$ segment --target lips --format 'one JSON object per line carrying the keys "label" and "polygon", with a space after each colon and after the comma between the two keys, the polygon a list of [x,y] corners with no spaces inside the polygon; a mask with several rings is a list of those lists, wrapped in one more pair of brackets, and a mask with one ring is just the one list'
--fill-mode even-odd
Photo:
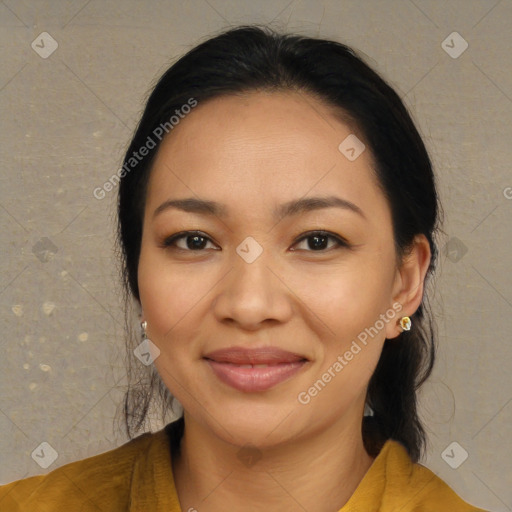
{"label": "lips", "polygon": [[283,350],[276,347],[266,347],[254,349],[246,349],[239,347],[232,347],[227,349],[223,349],[208,353],[205,357],[214,361],[222,363],[229,363],[237,365],[271,365],[283,363],[291,363],[307,359],[300,355]]}
{"label": "lips", "polygon": [[204,358],[214,373],[222,382],[243,392],[250,392],[265,391],[290,378],[303,368],[307,361],[304,356],[274,347],[267,347],[252,349],[247,349],[240,347],[233,347],[226,349],[218,350],[207,354]]}

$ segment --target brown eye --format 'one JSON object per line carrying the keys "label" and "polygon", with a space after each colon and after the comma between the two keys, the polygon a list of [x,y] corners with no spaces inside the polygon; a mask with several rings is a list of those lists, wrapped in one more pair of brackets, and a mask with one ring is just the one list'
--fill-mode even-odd
{"label": "brown eye", "polygon": [[[181,232],[166,238],[163,243],[163,247],[168,248],[174,248],[186,251],[196,252],[204,250],[207,243],[212,241],[210,238],[200,232],[194,231],[184,231],[186,232]],[[185,241],[180,245],[177,244],[183,240]]]}
{"label": "brown eye", "polygon": [[[324,231],[313,231],[303,236],[297,241],[295,245],[300,242],[307,241],[307,251],[312,252],[326,252],[328,246],[329,240],[334,240],[334,248],[347,247],[349,246],[347,242],[340,237],[331,233]],[[333,247],[332,245],[329,249]]]}

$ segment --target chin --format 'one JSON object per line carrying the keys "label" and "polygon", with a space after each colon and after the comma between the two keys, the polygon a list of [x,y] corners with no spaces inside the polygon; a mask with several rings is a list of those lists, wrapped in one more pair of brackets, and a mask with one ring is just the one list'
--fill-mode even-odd
{"label": "chin", "polygon": [[275,406],[250,404],[250,405],[231,407],[222,406],[221,414],[215,414],[215,422],[208,418],[204,418],[208,427],[220,438],[233,445],[242,447],[248,445],[264,448],[278,445],[296,436],[302,427],[297,420],[297,415],[292,412],[292,406],[287,407],[281,404]]}
{"label": "chin", "polygon": [[215,434],[224,441],[234,446],[241,448],[253,446],[259,449],[264,449],[277,446],[287,441],[293,433],[284,431],[274,432],[268,428],[269,422],[266,420],[240,423],[240,420],[236,418],[232,420],[227,420],[222,423],[222,427],[218,426],[215,427]]}

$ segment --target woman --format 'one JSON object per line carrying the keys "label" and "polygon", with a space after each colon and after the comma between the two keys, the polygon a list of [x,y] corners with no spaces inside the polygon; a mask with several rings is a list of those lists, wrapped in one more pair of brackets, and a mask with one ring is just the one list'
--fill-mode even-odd
{"label": "woman", "polygon": [[125,401],[125,421],[131,441],[114,450],[0,488],[1,510],[37,510],[252,511],[477,511],[419,461],[425,446],[425,434],[417,412],[416,390],[430,374],[434,359],[434,336],[425,298],[425,283],[435,267],[438,202],[431,163],[418,131],[397,94],[351,49],[336,42],[275,33],[255,27],[239,27],[204,42],[182,57],[163,75],[150,96],[119,175],[119,238],[127,292],[139,304],[142,336],[134,345],[130,373],[155,367],[150,385],[159,389],[165,407],[176,398],[183,408],[183,416],[157,433],[131,436],[146,420],[150,397],[131,387]]}

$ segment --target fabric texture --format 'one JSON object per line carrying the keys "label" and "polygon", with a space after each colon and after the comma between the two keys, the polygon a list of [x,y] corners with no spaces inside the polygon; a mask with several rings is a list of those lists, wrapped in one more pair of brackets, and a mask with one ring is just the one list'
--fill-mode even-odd
{"label": "fabric texture", "polygon": [[[34,476],[12,482],[0,487],[0,512],[182,512],[175,487],[171,462],[171,423],[156,433],[145,433],[117,448],[98,455],[64,465],[44,475]],[[465,502],[444,482],[426,467],[412,462],[403,446],[396,441],[388,440],[350,499],[338,512],[486,512]]]}

